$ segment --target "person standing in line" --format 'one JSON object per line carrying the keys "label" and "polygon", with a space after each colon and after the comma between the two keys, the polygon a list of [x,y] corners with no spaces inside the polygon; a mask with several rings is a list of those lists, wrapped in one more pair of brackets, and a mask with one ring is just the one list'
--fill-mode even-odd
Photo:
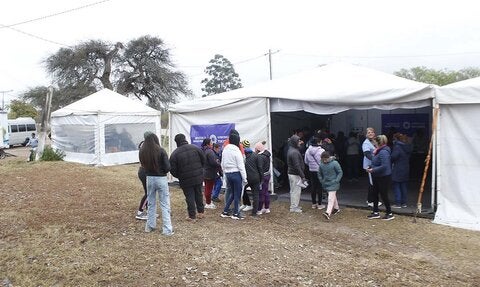
{"label": "person standing in line", "polygon": [[[144,192],[144,194],[140,201],[139,207],[136,214],[135,218],[141,220],[147,220],[147,215],[146,208],[148,203],[147,202],[147,191],[146,178],[146,174],[145,170],[141,164],[140,166],[137,173],[138,177],[142,184]],[[153,132],[147,131],[144,134],[144,139],[150,134]],[[141,141],[137,148],[140,150],[144,142],[145,141]],[[161,144],[157,142],[155,142],[159,145]]]}
{"label": "person standing in line", "polygon": [[392,175],[393,189],[395,197],[395,203],[391,208],[407,208],[407,203],[408,183],[410,176],[410,167],[409,162],[412,151],[412,147],[407,141],[407,136],[398,132],[393,135],[393,149],[391,154],[392,166]]}
{"label": "person standing in line", "polygon": [[300,147],[303,142],[301,141],[299,136],[293,135],[289,140],[289,147],[287,155],[288,175],[290,187],[290,212],[303,213],[300,204],[299,206],[300,201],[301,191],[302,186],[305,187],[304,183],[306,179],[304,171],[305,166],[304,163],[303,158],[299,150]]}
{"label": "person standing in line", "polygon": [[333,156],[332,158],[329,152],[325,151],[321,154],[321,162],[319,166],[318,178],[324,190],[328,192],[328,205],[326,210],[323,214],[326,219],[329,220],[331,216],[336,214],[340,212],[340,211],[336,194],[340,187],[340,182],[343,175],[343,172],[340,165],[337,160],[335,160]]}
{"label": "person standing in line", "polygon": [[[373,157],[373,152],[377,146],[375,139],[376,134],[374,128],[368,127],[366,130],[366,137],[362,145],[362,151],[364,156],[363,159],[363,168],[367,173],[369,180],[367,200],[367,205],[373,208],[373,202],[376,201],[378,202],[378,195],[373,190],[373,182],[371,174],[367,170],[371,165],[371,161]],[[379,206],[383,203],[379,202]]]}
{"label": "person standing in line", "polygon": [[371,165],[366,171],[371,174],[373,179],[373,190],[376,196],[376,200],[374,201],[373,212],[366,217],[369,219],[373,219],[380,218],[378,199],[380,195],[385,205],[386,213],[382,220],[392,220],[394,218],[389,201],[388,194],[391,183],[391,151],[389,146],[387,145],[388,141],[386,135],[379,135],[376,140],[379,146],[374,150]]}
{"label": "person standing in line", "polygon": [[305,154],[305,158],[304,160],[306,165],[308,165],[311,183],[310,187],[311,193],[312,205],[312,209],[321,209],[325,208],[325,205],[322,205],[322,194],[321,185],[318,176],[319,166],[321,159],[322,154],[325,150],[320,146],[321,140],[317,137],[313,137],[311,144],[308,148]]}
{"label": "person standing in line", "polygon": [[359,166],[360,144],[356,133],[353,131],[349,133],[349,136],[345,144],[346,146],[346,156],[345,160],[346,168],[346,172],[347,178],[349,182],[354,181],[358,181],[359,175]]}
{"label": "person standing in line", "polygon": [[270,168],[271,160],[271,154],[265,147],[266,142],[262,141],[255,144],[255,152],[258,153],[259,160],[262,162],[263,174],[261,184],[261,189],[259,199],[259,203],[257,211],[257,215],[270,213],[270,199],[269,184],[271,176]]}
{"label": "person standing in line", "polygon": [[216,207],[212,200],[212,193],[217,175],[217,172],[220,167],[220,163],[217,160],[214,152],[212,146],[212,142],[210,138],[203,139],[202,148],[205,154],[206,162],[205,160],[204,173],[205,195],[205,199],[206,203],[205,208],[211,209],[215,209]]}
{"label": "person standing in line", "polygon": [[[239,206],[242,190],[242,185],[247,184],[247,178],[243,156],[239,148],[240,142],[240,136],[236,133],[230,133],[229,138],[229,144],[226,145],[222,153],[222,159],[221,163],[222,169],[226,178],[227,188],[230,189],[230,194],[226,197],[224,209],[220,216],[223,217],[229,217],[235,220],[240,220],[244,219],[239,210]],[[230,207],[233,201],[234,207],[232,216],[230,216]]]}
{"label": "person standing in line", "polygon": [[[253,209],[247,190],[248,186],[253,192],[253,190],[248,179],[248,170],[247,172],[247,179],[248,183],[244,186],[242,194],[242,200],[243,204],[240,206],[240,210],[243,211],[250,211]],[[250,142],[247,140],[243,140],[240,144],[244,146],[245,157],[247,157],[247,149],[249,149],[249,153],[253,152],[250,148]]]}
{"label": "person standing in line", "polygon": [[[262,162],[257,154],[249,147],[245,149],[245,153],[246,157],[245,162],[245,166],[247,177],[247,182],[251,189],[252,193],[252,198],[253,202],[251,210],[251,216],[257,216],[257,212],[259,204],[259,198],[260,188],[261,182],[263,178],[263,171]],[[247,192],[244,190],[244,194]]]}
{"label": "person standing in line", "polygon": [[221,152],[219,144],[215,143],[213,145],[213,150],[215,155],[215,159],[218,164],[218,168],[216,172],[216,175],[215,182],[212,194],[212,201],[215,202],[220,202],[220,201],[219,197],[223,182],[222,177],[223,179],[223,172],[220,165],[221,161]]}
{"label": "person standing in line", "polygon": [[204,217],[204,209],[202,188],[203,176],[203,168],[205,164],[205,156],[202,150],[197,146],[188,143],[184,134],[177,134],[174,139],[178,147],[172,152],[170,159],[171,167],[171,174],[175,177],[179,179],[179,183],[184,193],[187,206],[188,214],[187,220],[193,221],[198,218],[200,219]]}
{"label": "person standing in line", "polygon": [[155,134],[151,133],[146,136],[146,138],[139,152],[139,159],[141,164],[145,170],[146,176],[148,208],[146,225],[145,226],[145,232],[152,232],[156,227],[156,202],[157,194],[158,192],[160,205],[162,212],[162,234],[169,236],[174,234],[173,228],[171,222],[170,197],[167,176],[167,174],[170,170],[170,163],[166,151],[160,147],[158,138]]}
{"label": "person standing in line", "polygon": [[[226,203],[228,199],[232,194],[231,190],[232,190],[231,186],[229,186],[229,181],[225,180],[226,184],[226,187],[224,196],[224,200]],[[240,140],[240,136],[238,131],[234,129],[231,129],[229,133],[229,138],[226,139],[223,144],[223,150],[229,143],[230,145],[230,135],[235,134]],[[243,158],[245,155],[243,144],[240,142],[238,146],[242,155]]]}

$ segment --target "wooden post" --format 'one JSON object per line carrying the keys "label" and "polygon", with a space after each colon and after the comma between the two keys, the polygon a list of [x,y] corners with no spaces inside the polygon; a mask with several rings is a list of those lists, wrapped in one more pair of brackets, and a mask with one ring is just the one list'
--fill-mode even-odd
{"label": "wooden post", "polygon": [[415,222],[417,214],[421,213],[422,207],[422,198],[424,190],[426,179],[428,173],[428,169],[430,164],[432,152],[434,136],[435,136],[436,129],[438,117],[439,108],[435,108],[434,111],[432,122],[432,130],[430,142],[428,152],[426,157],[425,162],[424,170],[420,187],[417,202],[417,208],[415,213],[414,222]]}

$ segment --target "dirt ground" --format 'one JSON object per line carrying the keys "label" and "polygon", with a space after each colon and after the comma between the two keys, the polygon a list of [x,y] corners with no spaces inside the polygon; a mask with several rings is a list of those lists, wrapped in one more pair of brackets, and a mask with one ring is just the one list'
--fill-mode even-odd
{"label": "dirt ground", "polygon": [[0,160],[0,279],[4,286],[480,286],[480,233],[434,224],[428,219],[417,219],[415,224],[412,217],[398,216],[392,221],[366,220],[367,211],[345,208],[330,221],[326,221],[319,210],[312,210],[307,202],[302,203],[305,212],[301,215],[288,213],[288,203],[276,201],[271,204],[271,213],[256,219],[249,216],[241,222],[219,216],[223,203],[215,210],[206,210],[206,218],[192,222],[186,221],[186,206],[183,194],[178,187],[170,186],[174,236],[166,237],[159,232],[144,233],[144,221],[135,220],[134,215],[143,192],[137,176],[138,164],[110,167],[95,167],[63,162],[25,162],[28,151],[24,148],[17,148],[8,151],[20,155]]}

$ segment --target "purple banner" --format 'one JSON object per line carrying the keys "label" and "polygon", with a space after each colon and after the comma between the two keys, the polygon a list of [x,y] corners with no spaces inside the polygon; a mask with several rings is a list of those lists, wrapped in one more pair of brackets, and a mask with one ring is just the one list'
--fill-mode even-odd
{"label": "purple banner", "polygon": [[394,133],[399,132],[405,134],[409,136],[413,136],[416,131],[422,129],[428,135],[430,131],[429,120],[430,114],[422,113],[420,114],[382,114],[382,134],[386,135],[393,132]]}
{"label": "purple banner", "polygon": [[230,131],[235,128],[235,123],[228,123],[226,124],[200,125],[192,125],[190,131],[191,143],[200,147],[202,143],[205,138],[210,138],[212,141],[212,143],[218,143],[221,147],[226,139],[228,139]]}

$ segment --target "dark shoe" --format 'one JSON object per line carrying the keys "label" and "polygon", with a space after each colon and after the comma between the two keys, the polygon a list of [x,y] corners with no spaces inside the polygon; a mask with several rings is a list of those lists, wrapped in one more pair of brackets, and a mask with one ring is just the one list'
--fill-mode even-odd
{"label": "dark shoe", "polygon": [[332,213],[330,214],[332,215],[336,215],[336,214],[340,213],[340,209],[333,209]]}
{"label": "dark shoe", "polygon": [[324,212],[323,215],[327,220],[330,220],[330,215],[328,213]]}
{"label": "dark shoe", "polygon": [[381,219],[388,221],[389,220],[393,220],[395,218],[393,214],[391,213],[387,214]]}
{"label": "dark shoe", "polygon": [[369,219],[378,219],[380,218],[380,214],[377,212],[373,212],[366,217]]}
{"label": "dark shoe", "polygon": [[240,213],[239,214],[235,214],[231,216],[232,219],[237,220],[243,220],[244,218]]}
{"label": "dark shoe", "polygon": [[219,215],[223,218],[231,217],[229,216],[231,215],[227,212],[223,212]]}

